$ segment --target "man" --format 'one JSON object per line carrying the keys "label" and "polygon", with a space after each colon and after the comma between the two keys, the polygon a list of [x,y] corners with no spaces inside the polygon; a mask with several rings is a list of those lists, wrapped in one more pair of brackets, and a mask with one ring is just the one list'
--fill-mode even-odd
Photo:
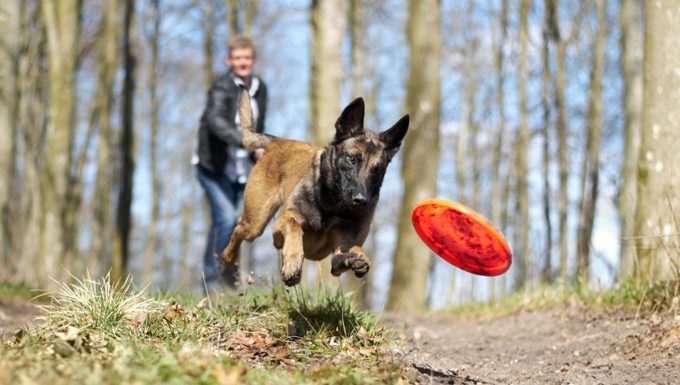
{"label": "man", "polygon": [[210,206],[211,224],[204,256],[204,278],[208,287],[213,287],[223,283],[234,289],[238,278],[238,267],[233,266],[220,275],[219,255],[225,246],[242,208],[243,191],[248,174],[255,161],[262,153],[252,153],[242,147],[242,136],[237,110],[242,89],[247,89],[250,95],[256,131],[263,132],[267,103],[267,91],[264,82],[252,72],[256,54],[255,46],[249,38],[237,37],[230,40],[228,54],[225,60],[230,68],[228,72],[216,79],[208,91],[207,104],[200,121],[196,167],[198,179],[206,194]]}

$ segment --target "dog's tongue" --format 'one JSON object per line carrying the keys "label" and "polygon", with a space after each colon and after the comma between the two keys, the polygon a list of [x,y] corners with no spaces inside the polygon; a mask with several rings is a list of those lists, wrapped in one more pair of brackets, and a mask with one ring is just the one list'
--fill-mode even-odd
{"label": "dog's tongue", "polygon": [[412,212],[412,221],[414,228],[426,245],[446,261],[462,269],[475,274],[489,276],[495,276],[504,273],[511,266],[511,251],[503,235],[490,224],[484,217],[467,207],[459,203],[440,199],[429,199],[416,205]]}

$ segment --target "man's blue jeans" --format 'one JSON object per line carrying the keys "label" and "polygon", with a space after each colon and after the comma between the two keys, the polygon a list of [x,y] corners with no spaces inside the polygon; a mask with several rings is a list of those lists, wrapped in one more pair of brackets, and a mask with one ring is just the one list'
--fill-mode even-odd
{"label": "man's blue jeans", "polygon": [[207,243],[204,255],[204,277],[207,285],[222,281],[230,287],[234,288],[238,279],[238,266],[232,265],[220,275],[220,256],[228,241],[242,209],[242,204],[244,185],[230,180],[224,173],[216,174],[199,165],[196,166],[198,180],[205,191],[210,206],[211,218],[211,225],[208,235]]}

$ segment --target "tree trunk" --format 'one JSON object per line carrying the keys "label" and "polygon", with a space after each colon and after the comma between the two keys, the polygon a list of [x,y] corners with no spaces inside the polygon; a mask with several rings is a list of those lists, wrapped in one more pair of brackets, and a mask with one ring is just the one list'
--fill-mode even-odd
{"label": "tree trunk", "polygon": [[[500,24],[500,40],[496,47],[495,62],[497,80],[496,101],[498,112],[498,127],[496,135],[496,140],[493,155],[491,173],[492,171],[491,214],[491,220],[494,225],[504,230],[501,226],[502,208],[502,193],[503,179],[501,175],[501,166],[504,161],[503,151],[505,142],[506,121],[505,106],[505,96],[504,51],[506,43],[508,26],[508,4],[507,0],[503,0],[501,5]],[[491,282],[491,300],[496,299],[497,288],[499,280],[493,279]]]}
{"label": "tree trunk", "polygon": [[559,180],[558,203],[558,225],[559,247],[559,266],[558,273],[559,279],[562,283],[567,280],[568,268],[568,230],[567,226],[568,216],[568,184],[569,174],[568,151],[568,138],[566,118],[566,107],[565,103],[566,81],[565,61],[567,41],[561,37],[559,23],[559,0],[549,0],[548,4],[551,23],[551,37],[556,47],[556,72],[553,86],[555,94],[555,107],[557,114],[556,128],[558,143],[558,164]]}
{"label": "tree trunk", "polygon": [[424,307],[427,275],[431,254],[428,248],[420,240],[411,227],[411,211],[417,202],[436,195],[437,189],[437,178],[439,162],[439,134],[441,91],[440,78],[441,52],[440,19],[440,5],[438,0],[410,0],[407,31],[410,50],[409,61],[410,67],[407,87],[406,106],[411,115],[410,129],[403,145],[402,156],[402,175],[404,183],[404,191],[402,200],[397,244],[387,306],[389,310],[414,311]]}
{"label": "tree trunk", "polygon": [[506,43],[508,23],[508,9],[507,0],[503,0],[502,4],[500,24],[501,32],[500,41],[496,48],[496,60],[495,60],[497,75],[497,85],[496,100],[499,118],[492,164],[492,190],[491,213],[491,220],[496,226],[500,226],[501,216],[501,198],[502,182],[500,174],[500,170],[503,157],[503,151],[506,119],[505,114],[505,97],[504,93],[505,87],[504,62],[504,48]]}
{"label": "tree trunk", "polygon": [[[458,132],[457,138],[458,142],[456,148],[456,199],[463,204],[469,204],[468,195],[466,189],[468,177],[467,173],[468,165],[468,154],[469,121],[468,119],[470,106],[468,97],[464,97],[465,100],[461,103],[461,114],[462,120]],[[464,91],[469,87],[465,87],[464,90]]]}
{"label": "tree trunk", "polygon": [[[512,172],[512,168],[508,166],[508,169],[502,181],[501,200],[501,218],[500,227],[506,233],[510,231],[511,223],[511,214],[509,209],[510,201]],[[500,298],[508,292],[508,283],[509,281],[508,274],[504,274],[499,277],[499,290],[498,294]]]}
{"label": "tree trunk", "polygon": [[465,109],[465,113],[462,117],[465,121],[465,128],[461,131],[467,131],[466,135],[460,134],[466,137],[467,153],[463,152],[462,156],[468,158],[469,162],[467,166],[463,166],[462,161],[459,167],[465,167],[470,170],[466,183],[470,185],[471,189],[465,199],[465,203],[478,210],[479,203],[479,190],[480,164],[478,143],[479,127],[476,117],[479,107],[477,101],[480,83],[479,74],[474,62],[479,48],[479,38],[475,35],[476,27],[473,20],[474,8],[474,1],[469,1],[467,9],[467,15],[469,19],[467,27],[467,31],[468,35],[465,48],[466,56],[470,59],[465,62],[465,79],[463,85],[463,93]]}
{"label": "tree trunk", "polygon": [[[203,47],[204,61],[203,66],[205,86],[207,90],[211,86],[215,79],[213,67],[214,56],[213,55],[214,38],[216,25],[212,0],[204,0],[201,5],[202,16],[201,21],[203,28]],[[197,3],[200,3],[200,0],[196,0]]]}
{"label": "tree trunk", "polygon": [[[478,102],[480,83],[479,73],[475,63],[480,44],[476,25],[474,21],[475,1],[467,1],[466,16],[467,20],[464,53],[468,59],[464,64],[463,96],[462,105],[463,112],[462,116],[463,122],[460,129],[460,152],[457,156],[457,170],[461,177],[457,179],[458,189],[462,195],[460,196],[461,202],[479,211],[480,193],[480,176],[481,162],[478,142],[479,134],[479,124],[476,117],[480,108]],[[469,284],[463,286],[467,289],[465,294],[467,301],[472,303],[477,287],[476,277],[469,275]],[[430,259],[430,270],[429,279],[433,279],[435,262]],[[470,188],[466,188],[469,184]]]}
{"label": "tree trunk", "polygon": [[[346,19],[345,2],[340,0],[313,0],[311,6],[312,54],[312,60],[310,92],[310,126],[313,142],[321,147],[327,145],[332,138],[335,132],[334,124],[340,114],[340,104],[341,84],[343,76],[342,44],[345,31]],[[317,283],[335,282],[330,273],[330,261],[328,258],[316,264],[316,271]]]}
{"label": "tree trunk", "polygon": [[113,188],[113,165],[116,161],[112,150],[114,143],[111,121],[114,82],[118,66],[119,54],[118,56],[120,30],[119,25],[119,8],[117,2],[104,2],[103,7],[103,22],[100,40],[97,44],[98,70],[98,89],[96,97],[98,107],[100,111],[97,121],[92,122],[98,126],[98,135],[97,142],[98,148],[96,161],[97,167],[93,208],[95,217],[91,255],[89,265],[90,272],[96,275],[100,268],[102,263],[108,263],[111,257],[112,247],[111,237],[112,233],[111,192]]}
{"label": "tree trunk", "polygon": [[189,280],[190,274],[189,260],[191,240],[191,227],[192,229],[191,216],[193,207],[193,203],[190,199],[185,197],[183,200],[181,211],[181,252],[180,259],[179,282],[179,287],[183,290],[187,290],[191,289]]}
{"label": "tree trunk", "polygon": [[520,290],[526,287],[528,278],[529,260],[529,230],[528,195],[528,151],[529,139],[527,93],[527,81],[528,17],[530,6],[530,0],[522,0],[520,7],[520,48],[518,68],[518,78],[520,120],[519,129],[516,145],[515,166],[516,182],[517,216],[515,233],[516,239],[516,247],[514,253],[516,259],[514,289]]}
{"label": "tree trunk", "polygon": [[638,0],[623,0],[621,4],[620,16],[621,30],[621,63],[624,82],[624,103],[625,121],[624,148],[622,172],[623,181],[619,194],[619,207],[621,222],[621,243],[619,281],[628,278],[633,274],[636,257],[635,258],[634,225],[635,208],[637,197],[637,167],[639,155],[641,122],[642,116],[642,53],[643,49],[642,28],[642,3]]}
{"label": "tree trunk", "polygon": [[552,253],[553,243],[551,214],[552,210],[551,197],[550,170],[551,157],[550,150],[551,107],[550,102],[550,81],[551,77],[549,44],[550,38],[550,25],[549,0],[544,0],[544,21],[542,35],[542,88],[541,101],[543,113],[543,125],[541,134],[543,142],[542,155],[543,187],[543,214],[545,222],[545,244],[543,260],[543,265],[541,269],[541,278],[542,282],[550,284],[553,282],[552,269]]}
{"label": "tree trunk", "polygon": [[252,36],[254,23],[257,16],[258,7],[259,1],[257,0],[248,0],[247,2],[246,9],[245,22],[243,34],[247,36]]}
{"label": "tree trunk", "polygon": [[363,0],[349,0],[349,24],[351,43],[352,80],[351,89],[351,99],[364,95],[366,91],[363,84],[364,78],[364,48],[363,44],[365,32],[364,15],[365,14]]}
{"label": "tree trunk", "polygon": [[239,23],[238,4],[238,0],[226,0],[227,9],[226,13],[227,17],[227,21],[229,30],[229,37],[234,37],[240,34],[241,30]]}
{"label": "tree trunk", "polygon": [[[477,94],[478,82],[476,71],[472,60],[467,60],[462,63],[461,69],[463,76],[461,83],[462,92],[461,109],[461,123],[458,131],[456,155],[456,189],[457,200],[462,203],[467,205],[471,205],[471,198],[473,194],[469,193],[468,186],[474,178],[474,171],[469,175],[468,171],[470,168],[469,158],[475,160],[471,153],[470,146],[475,139],[474,128],[475,99]],[[476,53],[477,47],[477,41],[465,35],[465,44],[462,51],[464,56],[471,57]],[[466,31],[470,31],[472,27],[474,1],[468,1],[466,8]]]}
{"label": "tree trunk", "polygon": [[158,149],[159,111],[158,86],[160,25],[161,21],[160,4],[160,0],[152,0],[153,26],[153,31],[149,42],[151,49],[151,59],[149,65],[150,118],[150,133],[149,133],[151,189],[151,214],[148,232],[149,236],[145,248],[145,261],[144,278],[147,283],[153,282],[152,273],[155,256],[158,250],[158,224],[160,220],[160,205],[161,183],[158,170]]}
{"label": "tree trunk", "polygon": [[[40,16],[42,6],[35,4],[28,4],[19,8],[19,21],[20,54],[17,71],[16,118],[12,127],[12,161],[16,163],[11,167],[12,173],[9,180],[12,184],[8,199],[13,204],[5,206],[3,213],[7,235],[7,244],[10,261],[6,269],[12,276],[12,282],[25,283],[35,287],[47,287],[47,275],[42,268],[44,253],[41,253],[41,236],[40,227],[43,216],[43,195],[40,176],[44,174],[45,160],[45,146],[48,116],[46,112],[48,100],[47,55],[45,48],[44,22]],[[25,167],[17,167],[21,163]],[[24,266],[36,267],[28,269]]]}
{"label": "tree trunk", "polygon": [[13,178],[17,153],[16,126],[18,115],[19,88],[17,82],[19,62],[19,52],[21,41],[21,0],[9,0],[0,3],[0,16],[4,20],[0,25],[0,139],[0,191],[0,263],[6,267],[0,275],[0,280],[7,281],[10,273],[9,252],[9,235],[11,223],[8,217],[11,203],[8,199],[10,195],[10,184]]}
{"label": "tree trunk", "polygon": [[340,92],[343,75],[342,60],[342,45],[345,28],[345,22],[344,1],[336,0],[313,0],[311,12],[312,46],[312,62],[310,92],[310,125],[313,142],[324,147],[332,138],[335,131],[334,124],[340,113]]}
{"label": "tree trunk", "polygon": [[127,265],[129,254],[129,235],[131,227],[131,211],[133,180],[135,164],[134,148],[135,138],[133,129],[134,115],[135,71],[136,62],[134,42],[135,38],[134,16],[135,12],[133,0],[126,0],[125,7],[123,35],[123,55],[124,77],[122,94],[121,115],[122,130],[120,143],[121,165],[121,178],[117,212],[117,225],[114,237],[114,247],[111,274],[112,281],[116,282],[125,278],[127,271]]}
{"label": "tree trunk", "polygon": [[638,261],[636,276],[642,282],[673,278],[677,279],[680,275],[677,248],[680,229],[677,219],[680,208],[680,173],[678,168],[680,164],[680,142],[678,134],[678,107],[680,103],[680,77],[677,72],[680,65],[680,44],[677,37],[680,32],[680,6],[676,0],[661,0],[649,3],[646,9],[644,59],[644,100],[640,155],[638,166],[638,199],[635,217],[635,230]]}
{"label": "tree trunk", "polygon": [[589,280],[590,258],[592,234],[597,203],[599,175],[599,163],[602,121],[602,76],[604,64],[604,46],[606,38],[606,0],[598,0],[598,31],[595,41],[592,60],[586,134],[587,140],[581,175],[582,197],[580,207],[577,247],[577,256],[578,260],[576,276],[583,284],[587,284]]}
{"label": "tree trunk", "polygon": [[40,4],[45,24],[48,48],[48,72],[50,95],[48,109],[48,125],[45,170],[43,182],[44,201],[41,237],[44,264],[41,269],[45,276],[63,277],[62,266],[69,269],[71,261],[71,250],[67,250],[64,243],[67,225],[65,221],[66,195],[69,181],[73,132],[75,128],[75,89],[74,84],[81,3],[77,0],[45,0]]}

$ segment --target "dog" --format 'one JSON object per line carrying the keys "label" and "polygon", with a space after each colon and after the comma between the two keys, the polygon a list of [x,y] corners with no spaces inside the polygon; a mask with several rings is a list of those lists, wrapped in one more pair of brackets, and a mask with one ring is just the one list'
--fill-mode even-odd
{"label": "dog", "polygon": [[273,245],[280,250],[282,281],[289,286],[297,285],[301,278],[304,258],[319,261],[333,253],[331,273],[336,277],[351,269],[357,278],[363,277],[370,269],[370,260],[361,248],[368,234],[387,166],[398,151],[409,127],[409,114],[405,115],[390,128],[378,134],[364,128],[365,105],[362,98],[355,99],[342,112],[335,124],[335,136],[328,146],[321,148],[309,143],[256,133],[254,129],[249,95],[242,93],[239,108],[244,147],[252,151],[264,149],[264,155],[255,163],[245,187],[243,211],[221,256],[223,269],[238,260],[240,247],[243,240],[251,241],[260,236],[276,211],[280,211],[273,228]]}

